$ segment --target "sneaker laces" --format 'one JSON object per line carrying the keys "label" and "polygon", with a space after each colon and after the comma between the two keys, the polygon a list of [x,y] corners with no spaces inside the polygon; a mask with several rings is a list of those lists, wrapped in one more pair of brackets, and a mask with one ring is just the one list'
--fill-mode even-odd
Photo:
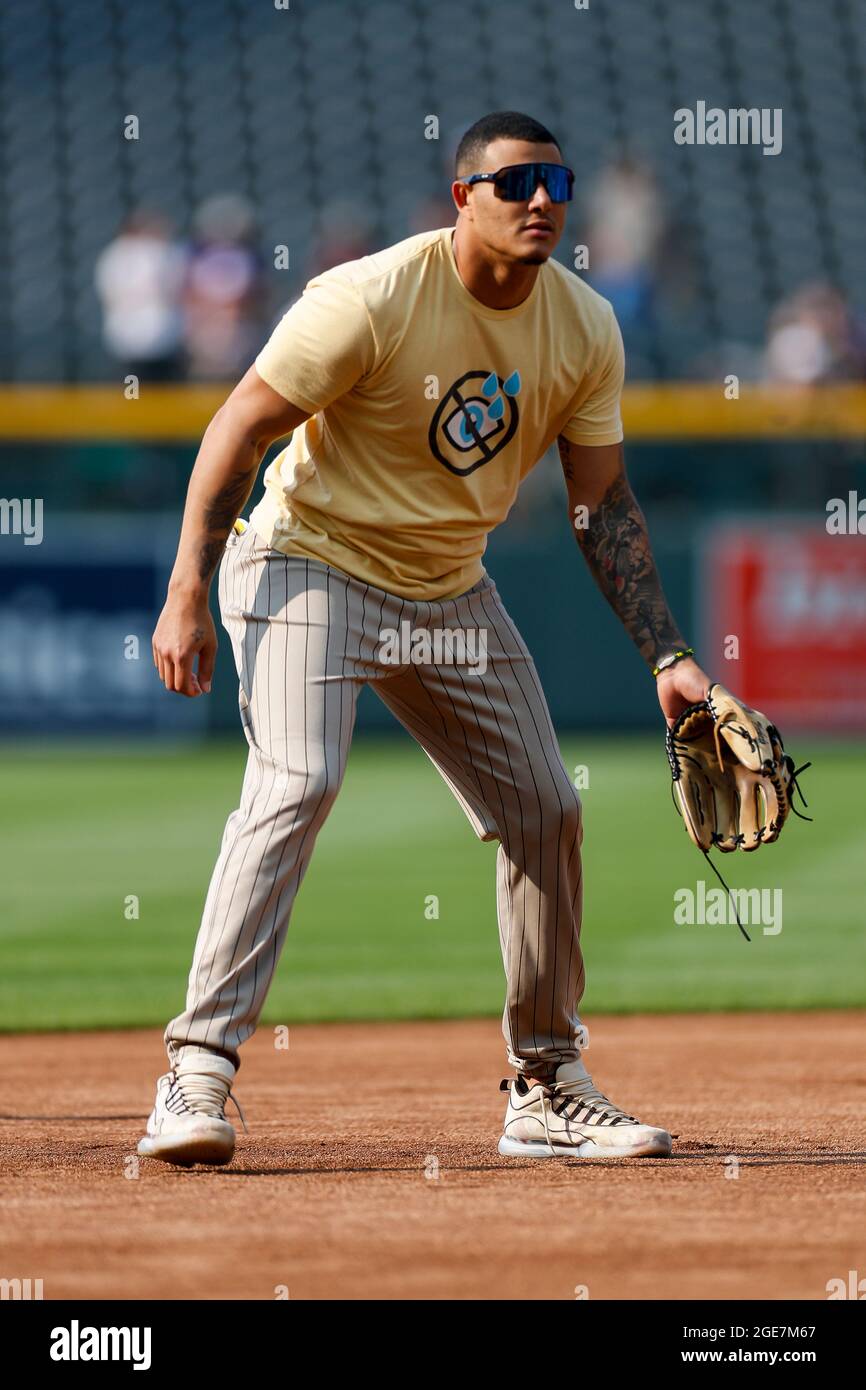
{"label": "sneaker laces", "polygon": [[639,1124],[638,1120],[612,1103],[594,1084],[591,1077],[558,1082],[544,1088],[543,1109],[546,1109],[546,1100],[551,1097],[551,1107],[554,1113],[576,1123],[589,1123],[594,1125]]}
{"label": "sneaker laces", "polygon": [[231,1092],[230,1084],[224,1079],[193,1071],[175,1072],[170,1073],[188,1110],[218,1119],[225,1119],[225,1106],[228,1099],[233,1102],[238,1112],[245,1133],[249,1133],[243,1110],[239,1102]]}

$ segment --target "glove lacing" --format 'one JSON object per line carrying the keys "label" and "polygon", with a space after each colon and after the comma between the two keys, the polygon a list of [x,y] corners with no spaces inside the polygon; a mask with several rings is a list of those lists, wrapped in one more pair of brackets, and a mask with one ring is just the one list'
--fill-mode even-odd
{"label": "glove lacing", "polygon": [[798,768],[794,767],[792,758],[788,758],[789,783],[791,790],[789,796],[789,809],[800,818],[811,822],[813,818],[803,815],[795,807],[793,801],[794,791],[798,793],[804,806],[809,807],[797,780],[798,775],[812,766],[811,760]]}

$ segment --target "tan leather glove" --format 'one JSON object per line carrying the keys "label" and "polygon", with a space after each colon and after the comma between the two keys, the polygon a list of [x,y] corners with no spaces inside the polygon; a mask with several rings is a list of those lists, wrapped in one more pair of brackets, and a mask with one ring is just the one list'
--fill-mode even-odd
{"label": "tan leather glove", "polygon": [[676,801],[691,839],[704,852],[716,845],[723,853],[739,849],[750,851],[777,839],[790,811],[797,772],[792,758],[785,754],[780,734],[765,715],[743,704],[718,682],[710,686],[706,700],[687,707],[667,732],[666,743]]}

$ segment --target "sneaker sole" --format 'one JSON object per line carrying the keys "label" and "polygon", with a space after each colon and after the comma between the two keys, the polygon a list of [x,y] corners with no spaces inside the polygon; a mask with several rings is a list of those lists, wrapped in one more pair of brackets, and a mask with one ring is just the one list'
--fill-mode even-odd
{"label": "sneaker sole", "polygon": [[666,1135],[631,1145],[615,1147],[602,1147],[592,1140],[587,1140],[580,1144],[548,1144],[544,1142],[515,1140],[503,1134],[498,1142],[498,1152],[503,1156],[527,1158],[575,1157],[586,1158],[625,1158],[647,1156],[670,1156],[672,1145],[671,1137]]}
{"label": "sneaker sole", "polygon": [[234,1156],[235,1146],[234,1138],[228,1139],[223,1136],[205,1133],[197,1135],[183,1135],[147,1136],[141,1139],[137,1147],[137,1154],[188,1168],[197,1163],[218,1166],[228,1164]]}

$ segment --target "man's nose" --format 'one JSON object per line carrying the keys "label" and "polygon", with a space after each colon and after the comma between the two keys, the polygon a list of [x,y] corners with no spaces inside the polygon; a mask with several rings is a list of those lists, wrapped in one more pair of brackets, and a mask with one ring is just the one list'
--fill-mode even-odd
{"label": "man's nose", "polygon": [[528,206],[530,209],[541,210],[549,210],[552,205],[549,195],[543,183],[539,182],[532,197]]}

